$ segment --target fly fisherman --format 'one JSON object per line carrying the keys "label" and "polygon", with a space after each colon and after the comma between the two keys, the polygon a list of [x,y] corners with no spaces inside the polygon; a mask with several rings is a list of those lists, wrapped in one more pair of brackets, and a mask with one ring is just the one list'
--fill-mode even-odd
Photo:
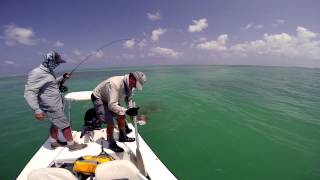
{"label": "fly fisherman", "polygon": [[28,75],[28,79],[25,88],[24,96],[26,100],[30,107],[34,110],[36,119],[41,121],[48,117],[51,122],[50,132],[50,136],[51,146],[53,149],[66,144],[64,144],[58,140],[58,130],[61,130],[63,135],[67,141],[67,146],[70,151],[79,150],[84,148],[88,145],[75,143],[72,136],[72,131],[70,126],[70,122],[65,116],[63,108],[62,97],[59,91],[59,84],[61,87],[63,81],[70,78],[70,74],[66,72],[63,76],[56,78],[55,74],[53,70],[59,65],[66,62],[61,57],[57,52],[51,52],[45,55],[43,63],[38,67],[32,70]]}
{"label": "fly fisherman", "polygon": [[[113,118],[115,117],[118,123],[119,131],[119,142],[132,142],[136,139],[128,137],[126,132],[130,132],[130,130],[126,129],[126,119],[125,121],[126,114],[132,116],[136,116],[138,112],[138,108],[132,108],[129,102],[132,98],[134,89],[136,88],[141,92],[143,84],[146,80],[146,75],[143,73],[138,71],[122,76],[117,76],[111,77],[100,83],[93,91],[91,98],[94,105],[97,117],[100,121],[107,124],[107,139],[109,144],[109,148],[115,152],[122,152],[125,150],[118,146],[113,136],[114,126],[114,122]],[[120,105],[120,100],[123,99],[129,108],[129,109]]]}

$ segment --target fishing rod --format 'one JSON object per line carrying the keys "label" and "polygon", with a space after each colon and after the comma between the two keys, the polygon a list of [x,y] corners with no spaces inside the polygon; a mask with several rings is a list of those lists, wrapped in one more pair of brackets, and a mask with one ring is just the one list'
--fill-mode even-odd
{"label": "fishing rod", "polygon": [[61,92],[65,92],[68,91],[67,87],[62,84],[64,84],[66,80],[71,78],[71,76],[76,69],[82,64],[87,61],[91,57],[103,49],[108,47],[118,42],[131,40],[135,41],[140,42],[141,40],[140,41],[136,39],[130,38],[124,38],[120,39],[114,40],[108,43],[103,45],[97,49],[93,52],[88,55],[82,60],[72,69],[70,73],[65,73],[63,74],[63,78],[60,82],[59,84],[59,88]]}
{"label": "fishing rod", "polygon": [[80,62],[80,63],[75,66],[69,74],[70,74],[71,77],[71,75],[80,65],[89,59],[89,58],[97,53],[103,49],[112,45],[115,43],[123,41],[134,40],[134,41],[138,41],[138,40],[130,38],[122,38],[124,39],[119,39],[115,40],[103,45],[97,49],[92,53],[88,55],[81,61]]}

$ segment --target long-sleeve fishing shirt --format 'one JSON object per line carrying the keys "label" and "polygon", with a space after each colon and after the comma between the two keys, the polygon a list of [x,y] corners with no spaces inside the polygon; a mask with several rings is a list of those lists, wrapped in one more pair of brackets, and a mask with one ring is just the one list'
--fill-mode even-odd
{"label": "long-sleeve fishing shirt", "polygon": [[[130,100],[132,96],[132,92],[129,88],[129,74],[122,76],[115,76],[108,79],[100,83],[93,91],[93,95],[98,98],[102,100],[103,102],[107,104],[109,110],[119,115],[125,115],[127,108],[120,106],[120,99]],[[126,99],[125,98],[126,96],[128,98]],[[125,102],[128,103],[127,101]]]}
{"label": "long-sleeve fishing shirt", "polygon": [[54,73],[49,71],[49,69],[41,65],[34,69],[28,74],[28,78],[25,87],[24,96],[27,102],[30,106],[36,113],[45,112],[55,112],[62,109],[63,107],[62,101],[62,97],[59,91],[59,83],[63,78],[62,76],[58,78],[55,77]]}

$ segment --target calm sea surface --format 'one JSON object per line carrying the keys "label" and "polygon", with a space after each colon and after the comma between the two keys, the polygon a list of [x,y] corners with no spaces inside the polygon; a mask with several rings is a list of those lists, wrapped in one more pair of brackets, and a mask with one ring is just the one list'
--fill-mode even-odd
{"label": "calm sea surface", "polygon": [[[226,66],[154,66],[156,67],[102,69],[89,71],[76,72],[67,83],[70,91],[91,90],[100,82],[106,78],[115,75],[121,75],[128,72],[138,70],[144,71],[147,75],[148,79],[143,91],[136,93],[135,99],[142,112],[150,117],[150,121],[147,125],[140,128],[141,133],[145,140],[162,161],[179,179],[248,180],[320,180],[320,69],[264,67]],[[26,164],[47,138],[49,125],[48,121],[39,122],[34,119],[33,113],[27,105],[23,97],[23,93],[26,77],[0,77],[0,95],[1,103],[0,110],[1,114],[0,119],[0,157],[1,161],[0,180],[7,180],[15,179]],[[83,115],[86,109],[91,107],[91,101],[75,105],[74,114],[72,122],[74,129],[80,130],[83,122]]]}

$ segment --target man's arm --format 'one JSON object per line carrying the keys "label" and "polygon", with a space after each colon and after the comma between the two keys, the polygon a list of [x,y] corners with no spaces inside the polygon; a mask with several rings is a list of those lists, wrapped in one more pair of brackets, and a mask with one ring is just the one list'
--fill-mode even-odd
{"label": "man's arm", "polygon": [[63,83],[62,84],[68,79],[71,77],[70,73],[64,73],[63,75],[58,77],[59,78],[56,78],[57,83],[59,84]]}
{"label": "man's arm", "polygon": [[131,108],[132,106],[132,98],[127,96],[126,95],[125,100],[124,98],[127,108]]}
{"label": "man's arm", "polygon": [[110,84],[107,85],[108,97],[109,99],[108,106],[110,109],[110,110],[119,115],[125,115],[127,108],[123,107],[119,105],[119,91],[115,86],[110,83]]}
{"label": "man's arm", "polygon": [[43,75],[45,74],[38,74],[34,72],[31,72],[28,77],[27,83],[25,86],[24,96],[26,100],[30,107],[34,110],[35,114],[39,114],[43,113],[39,105],[38,98],[39,92],[44,85],[48,82],[49,78],[50,77]]}

